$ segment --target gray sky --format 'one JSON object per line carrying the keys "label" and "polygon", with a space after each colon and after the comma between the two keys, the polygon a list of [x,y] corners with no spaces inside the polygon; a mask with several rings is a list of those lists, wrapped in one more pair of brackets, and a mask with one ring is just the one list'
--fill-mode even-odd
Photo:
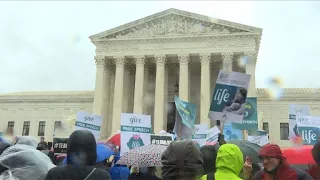
{"label": "gray sky", "polygon": [[320,64],[317,51],[320,47],[320,2],[287,1],[283,2],[270,1],[266,2],[247,2],[233,1],[221,2],[216,1],[194,2],[189,1],[159,2],[152,1],[132,2],[43,2],[0,2],[0,83],[0,93],[39,90],[93,90],[95,81],[94,48],[88,37],[94,34],[170,8],[175,8],[235,22],[263,28],[263,33],[256,72],[256,87],[267,87],[266,80],[275,77],[279,77],[284,81],[283,87],[311,88],[320,87],[319,75],[320,69]]}

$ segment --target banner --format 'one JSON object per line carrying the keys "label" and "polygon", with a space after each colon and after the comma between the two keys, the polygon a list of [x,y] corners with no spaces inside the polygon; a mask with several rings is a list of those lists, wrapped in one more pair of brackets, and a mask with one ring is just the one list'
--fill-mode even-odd
{"label": "banner", "polygon": [[133,114],[126,113],[122,113],[121,116],[121,150],[120,154],[123,155],[124,153],[129,151],[134,148],[147,145],[150,145],[150,135],[152,131],[151,128],[151,116],[149,115]]}
{"label": "banner", "polygon": [[194,126],[196,114],[196,105],[191,103],[180,100],[176,95],[175,97],[175,105],[177,110],[176,115],[175,125],[173,130],[176,135],[180,138],[182,139],[186,139],[191,140],[194,133]]}
{"label": "banner", "polygon": [[197,142],[201,148],[203,146],[206,144],[207,134],[208,129],[208,125],[204,124],[196,124],[195,127],[195,133],[192,137],[192,140]]}
{"label": "banner", "polygon": [[53,145],[54,153],[67,153],[67,146],[68,138],[54,138],[53,141]]}
{"label": "banner", "polygon": [[206,142],[210,143],[212,142],[216,142],[218,141],[218,137],[220,132],[219,128],[216,126],[213,127],[207,131],[207,137]]}
{"label": "banner", "polygon": [[249,139],[247,139],[249,142],[257,144],[262,147],[263,145],[264,147],[264,145],[269,143],[269,140],[267,135],[262,135],[264,136],[250,136],[246,137]]}
{"label": "banner", "polygon": [[242,130],[237,129],[233,129],[232,127],[232,123],[230,122],[228,122],[224,124],[223,134],[225,138],[226,141],[235,140],[243,140]]}
{"label": "banner", "polygon": [[233,123],[232,125],[233,129],[250,130],[258,130],[258,125],[257,102],[257,98],[255,97],[247,97],[245,107],[245,113],[243,119],[241,123]]}
{"label": "banner", "polygon": [[289,139],[294,139],[298,136],[299,136],[298,128],[297,127],[296,116],[311,116],[310,109],[310,107],[305,105],[289,105]]}
{"label": "banner", "polygon": [[320,117],[310,116],[297,116],[296,119],[298,130],[299,134],[303,141],[303,144],[308,145],[312,145],[316,144],[320,136]]}
{"label": "banner", "polygon": [[161,145],[165,145],[167,146],[173,141],[173,137],[168,135],[150,135],[150,140],[151,144]]}
{"label": "banner", "polygon": [[100,130],[102,121],[102,117],[97,115],[92,115],[86,112],[83,112],[81,111],[77,113],[75,125],[75,130],[86,130],[91,132],[95,137],[96,141],[99,139],[100,135]]}
{"label": "banner", "polygon": [[245,104],[247,96],[247,91],[249,84],[250,79],[250,75],[242,73],[234,72],[227,72],[220,70],[216,83],[215,89],[213,94],[208,116],[212,120],[219,120],[235,122],[241,122],[245,113]]}

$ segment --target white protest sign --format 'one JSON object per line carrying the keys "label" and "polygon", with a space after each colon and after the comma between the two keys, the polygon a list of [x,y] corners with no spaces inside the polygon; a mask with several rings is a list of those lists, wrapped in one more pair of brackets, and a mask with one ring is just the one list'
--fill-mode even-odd
{"label": "white protest sign", "polygon": [[220,132],[219,128],[216,126],[213,127],[207,131],[207,137],[206,142],[216,142],[218,141],[218,137]]}
{"label": "white protest sign", "polygon": [[320,117],[310,116],[297,116],[296,118],[299,134],[303,141],[303,144],[312,145],[316,144],[320,135]]}
{"label": "white protest sign", "polygon": [[297,137],[299,132],[298,131],[297,127],[296,116],[309,116],[311,115],[310,111],[310,107],[305,105],[296,105],[290,104],[292,105],[289,105],[289,139],[293,139]]}
{"label": "white protest sign", "polygon": [[219,120],[235,122],[242,122],[245,112],[246,99],[247,95],[247,90],[249,86],[250,79],[250,75],[242,73],[236,72],[227,72],[220,70],[216,83],[215,89],[213,94],[208,116],[212,120]]}
{"label": "white protest sign", "polygon": [[133,114],[126,113],[122,113],[121,116],[121,150],[120,154],[122,155],[126,152],[130,151],[131,149],[142,146],[150,145],[150,135],[152,131],[151,128],[151,116],[149,115]]}
{"label": "white protest sign", "polygon": [[77,113],[75,125],[75,130],[87,130],[91,132],[95,137],[96,140],[98,140],[100,136],[100,130],[102,121],[102,117],[97,115],[92,115],[89,113],[80,111],[80,112]]}
{"label": "white protest sign", "polygon": [[193,136],[192,135],[192,140],[197,142],[199,145],[201,147],[205,145],[207,137],[208,125],[204,124],[195,124],[195,132]]}
{"label": "white protest sign", "polygon": [[249,142],[257,144],[262,147],[263,145],[264,147],[264,145],[269,143],[269,140],[267,135],[262,135],[264,136],[248,136],[247,139]]}

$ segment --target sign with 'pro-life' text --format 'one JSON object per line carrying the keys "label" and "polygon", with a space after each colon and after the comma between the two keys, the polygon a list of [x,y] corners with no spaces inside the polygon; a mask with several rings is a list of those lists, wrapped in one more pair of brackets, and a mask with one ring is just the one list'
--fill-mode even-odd
{"label": "sign with 'pro-life' text", "polygon": [[151,116],[149,115],[134,114],[126,113],[122,113],[121,116],[121,150],[120,154],[123,155],[124,153],[129,151],[137,147],[143,146],[150,145],[150,135],[152,131],[151,128]]}
{"label": "sign with 'pro-life' text", "polygon": [[303,141],[303,144],[312,145],[316,144],[320,135],[320,117],[310,116],[297,116],[296,118],[299,134]]}
{"label": "sign with 'pro-life' text", "polygon": [[216,83],[215,89],[213,94],[208,116],[212,120],[221,120],[226,121],[237,122],[241,123],[243,119],[245,112],[245,108],[247,96],[248,86],[249,88],[250,75],[242,73],[234,72],[227,72],[220,70]]}
{"label": "sign with 'pro-life' text", "polygon": [[299,136],[299,132],[298,131],[296,117],[299,116],[309,116],[311,115],[310,111],[310,107],[306,105],[300,105],[292,104],[290,105],[289,106],[289,139],[294,139]]}

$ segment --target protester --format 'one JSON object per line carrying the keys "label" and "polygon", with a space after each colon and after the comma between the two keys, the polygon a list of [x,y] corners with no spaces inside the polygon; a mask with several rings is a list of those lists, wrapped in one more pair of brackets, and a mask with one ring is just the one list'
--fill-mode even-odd
{"label": "protester", "polygon": [[216,165],[215,180],[242,180],[239,176],[244,164],[243,157],[243,155],[239,147],[233,144],[224,144],[222,145],[221,145],[218,151],[216,159]]}
{"label": "protester", "polygon": [[200,148],[200,150],[203,156],[203,160],[204,176],[202,176],[201,180],[214,180],[214,174],[216,171],[216,160],[218,149],[219,148],[218,145],[213,146],[209,145],[205,145]]}
{"label": "protester", "polygon": [[47,145],[44,143],[39,143],[37,149],[38,150],[42,152],[48,156],[51,160],[53,162],[55,162],[54,152],[49,150]]}
{"label": "protester", "polygon": [[43,180],[48,172],[52,168],[56,166],[51,162],[48,156],[37,150],[36,149],[38,143],[34,138],[27,136],[22,136],[16,138],[12,146],[8,147],[0,156],[0,165],[8,169],[9,169],[10,173],[3,172],[9,175],[12,171],[12,176],[21,180],[27,179],[38,180]]}
{"label": "protester", "polygon": [[[128,167],[124,165],[118,165],[116,164],[110,168],[109,171],[110,175],[112,179],[113,180],[128,180],[129,174],[130,176],[130,171]],[[118,152],[115,157],[114,162],[115,164],[120,158],[120,152]]]}
{"label": "protester", "polygon": [[317,180],[320,179],[320,142],[318,141],[314,146],[312,149],[312,154],[313,158],[316,163],[316,165],[312,166],[309,171],[309,173],[313,178],[313,179]]}
{"label": "protester", "polygon": [[38,148],[39,146],[44,147],[48,147],[48,145],[46,141],[45,143],[45,139],[46,138],[42,137],[40,139],[40,143],[39,141]]}
{"label": "protester", "polygon": [[97,180],[95,179],[111,180],[109,173],[105,170],[98,168],[94,167],[96,160],[97,156],[96,147],[96,143],[95,138],[91,132],[83,130],[77,130],[72,133],[69,138],[67,145],[67,165],[65,166],[56,167],[50,170],[46,176],[46,180]]}
{"label": "protester", "polygon": [[198,148],[194,144],[192,141],[175,141],[169,144],[167,149],[163,152],[161,160],[163,166],[162,169],[162,179],[167,180],[193,180],[198,179],[202,176],[204,171],[203,168],[203,161],[202,154]]}
{"label": "protester", "polygon": [[259,171],[254,175],[253,180],[295,180],[311,180],[313,179],[309,174],[302,170],[289,166],[289,165],[285,158],[282,154],[282,152],[279,146],[275,144],[268,144],[263,146],[259,152],[259,156],[262,161],[264,169]]}

